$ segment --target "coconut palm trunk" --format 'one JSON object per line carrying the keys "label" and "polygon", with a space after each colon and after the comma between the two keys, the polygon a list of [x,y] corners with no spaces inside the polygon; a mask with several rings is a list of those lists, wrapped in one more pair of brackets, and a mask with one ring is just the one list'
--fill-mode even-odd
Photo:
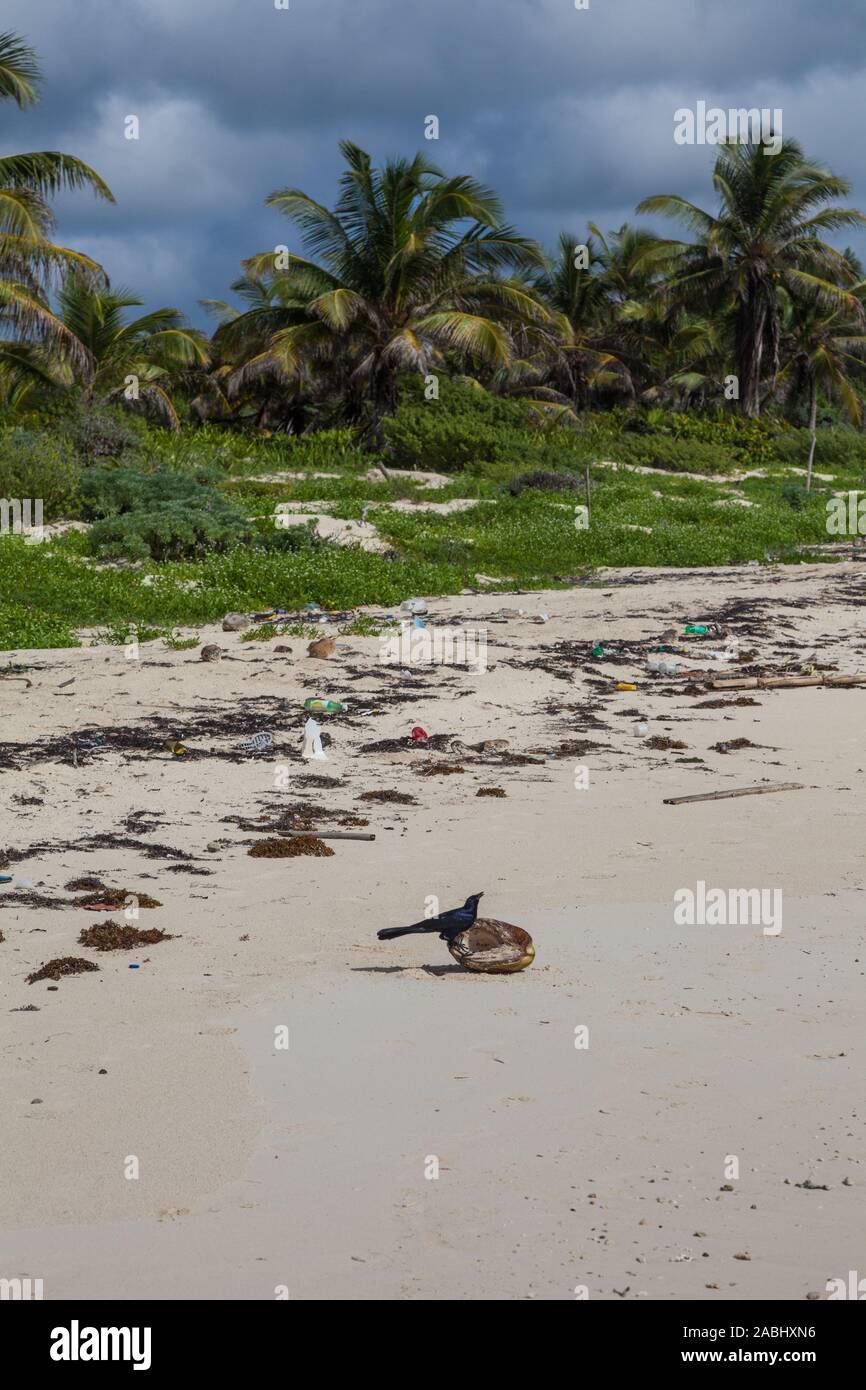
{"label": "coconut palm trunk", "polygon": [[806,486],[807,490],[811,490],[813,473],[813,466],[817,440],[817,406],[818,392],[816,376],[813,372],[810,376],[810,447],[808,460]]}

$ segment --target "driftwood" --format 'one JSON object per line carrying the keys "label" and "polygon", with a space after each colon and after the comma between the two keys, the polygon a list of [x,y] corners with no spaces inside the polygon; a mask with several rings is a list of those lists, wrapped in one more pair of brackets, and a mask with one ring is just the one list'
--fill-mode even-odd
{"label": "driftwood", "polygon": [[866,684],[866,675],[848,675],[827,674],[815,676],[761,677],[745,678],[727,678],[705,682],[710,690],[727,690],[769,688],[787,688],[817,686],[852,686]]}
{"label": "driftwood", "polygon": [[374,833],[342,832],[344,831],[330,832],[309,829],[307,830],[278,830],[278,834],[283,837],[312,837],[317,839],[326,840],[330,839],[343,840],[374,841],[376,837]]}
{"label": "driftwood", "polygon": [[723,791],[672,798],[665,798],[662,804],[673,805],[679,805],[691,803],[712,801],[751,795],[767,794],[784,791],[804,789],[803,784],[778,784],[766,786],[761,785]]}

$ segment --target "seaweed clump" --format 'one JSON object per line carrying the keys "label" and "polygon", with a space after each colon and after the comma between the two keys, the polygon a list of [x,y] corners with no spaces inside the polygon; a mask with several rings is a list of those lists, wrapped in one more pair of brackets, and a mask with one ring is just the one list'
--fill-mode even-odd
{"label": "seaweed clump", "polygon": [[158,929],[141,930],[129,924],[121,924],[109,919],[103,922],[81,930],[78,939],[79,944],[99,951],[130,950],[142,946],[156,944],[174,937]]}
{"label": "seaweed clump", "polygon": [[130,899],[134,899],[139,908],[156,908],[162,906],[162,903],[146,893],[137,893],[132,890],[107,888],[98,890],[95,895],[92,891],[76,905],[85,907],[92,906],[106,906],[117,909],[123,907]]}
{"label": "seaweed clump", "polygon": [[307,856],[327,857],[334,855],[334,851],[317,837],[310,835],[300,835],[282,839],[265,839],[252,846],[248,852],[251,857],[277,858]]}
{"label": "seaweed clump", "polygon": [[84,958],[68,957],[56,958],[42,965],[39,970],[27,976],[27,983],[31,984],[48,979],[56,981],[64,977],[99,970],[99,965]]}
{"label": "seaweed clump", "polygon": [[387,789],[385,790],[372,790],[361,793],[358,799],[362,801],[367,801],[385,804],[416,805],[417,803],[414,797],[409,794]]}

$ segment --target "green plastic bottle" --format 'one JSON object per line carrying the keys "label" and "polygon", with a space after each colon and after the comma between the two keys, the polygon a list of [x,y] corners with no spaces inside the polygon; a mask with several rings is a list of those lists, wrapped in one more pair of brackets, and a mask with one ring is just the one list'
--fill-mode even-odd
{"label": "green plastic bottle", "polygon": [[334,700],[310,697],[304,701],[303,706],[304,710],[321,713],[332,714],[343,712],[345,708],[343,704]]}

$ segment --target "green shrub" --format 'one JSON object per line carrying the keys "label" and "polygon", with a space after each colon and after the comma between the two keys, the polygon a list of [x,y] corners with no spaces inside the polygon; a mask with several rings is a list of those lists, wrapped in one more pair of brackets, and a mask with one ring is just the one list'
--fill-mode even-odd
{"label": "green shrub", "polygon": [[[36,605],[20,602],[11,602],[0,600],[0,650],[59,648],[81,645],[70,626],[59,614],[42,612]],[[11,688],[21,690],[20,685]]]}
{"label": "green shrub", "polygon": [[718,444],[654,435],[647,436],[624,434],[619,439],[610,443],[612,461],[671,471],[721,475],[739,470],[741,466],[734,452]]}
{"label": "green shrub", "polygon": [[507,484],[507,491],[514,496],[518,496],[527,489],[550,492],[577,490],[584,487],[583,479],[576,475],[566,472],[552,472],[544,470],[518,475]]}
{"label": "green shrub", "polygon": [[391,466],[447,472],[470,469],[484,463],[497,463],[519,458],[523,448],[532,447],[532,435],[525,410],[518,403],[496,397],[479,388],[442,378],[439,384],[440,396],[435,400],[424,400],[422,386],[412,380],[404,389],[404,399],[395,415],[384,422],[384,430],[388,453],[387,461]]}
{"label": "green shrub", "polygon": [[802,481],[795,479],[787,479],[782,486],[781,493],[782,500],[795,511],[802,511],[814,495],[808,491]]}
{"label": "green shrub", "polygon": [[[818,429],[814,466],[818,471],[851,473],[861,476],[866,472],[866,435],[850,429]],[[777,451],[780,461],[789,465],[803,468],[807,467],[810,444],[810,436],[807,430],[793,431],[779,442]]]}
{"label": "green shrub", "polygon": [[0,431],[0,496],[9,499],[42,499],[45,522],[67,515],[75,508],[79,482],[79,467],[71,445],[55,433],[15,428]]}
{"label": "green shrub", "polygon": [[88,536],[89,550],[102,558],[153,559],[160,561],[196,558],[209,552],[218,554],[252,536],[252,529],[244,514],[205,478],[165,470],[150,474],[124,469],[86,469],[80,480],[85,515],[95,519]]}
{"label": "green shrub", "polygon": [[82,466],[99,465],[107,461],[132,463],[138,458],[144,446],[148,432],[144,421],[132,416],[118,407],[102,406],[90,408],[79,402],[57,419],[57,433],[68,441]]}

